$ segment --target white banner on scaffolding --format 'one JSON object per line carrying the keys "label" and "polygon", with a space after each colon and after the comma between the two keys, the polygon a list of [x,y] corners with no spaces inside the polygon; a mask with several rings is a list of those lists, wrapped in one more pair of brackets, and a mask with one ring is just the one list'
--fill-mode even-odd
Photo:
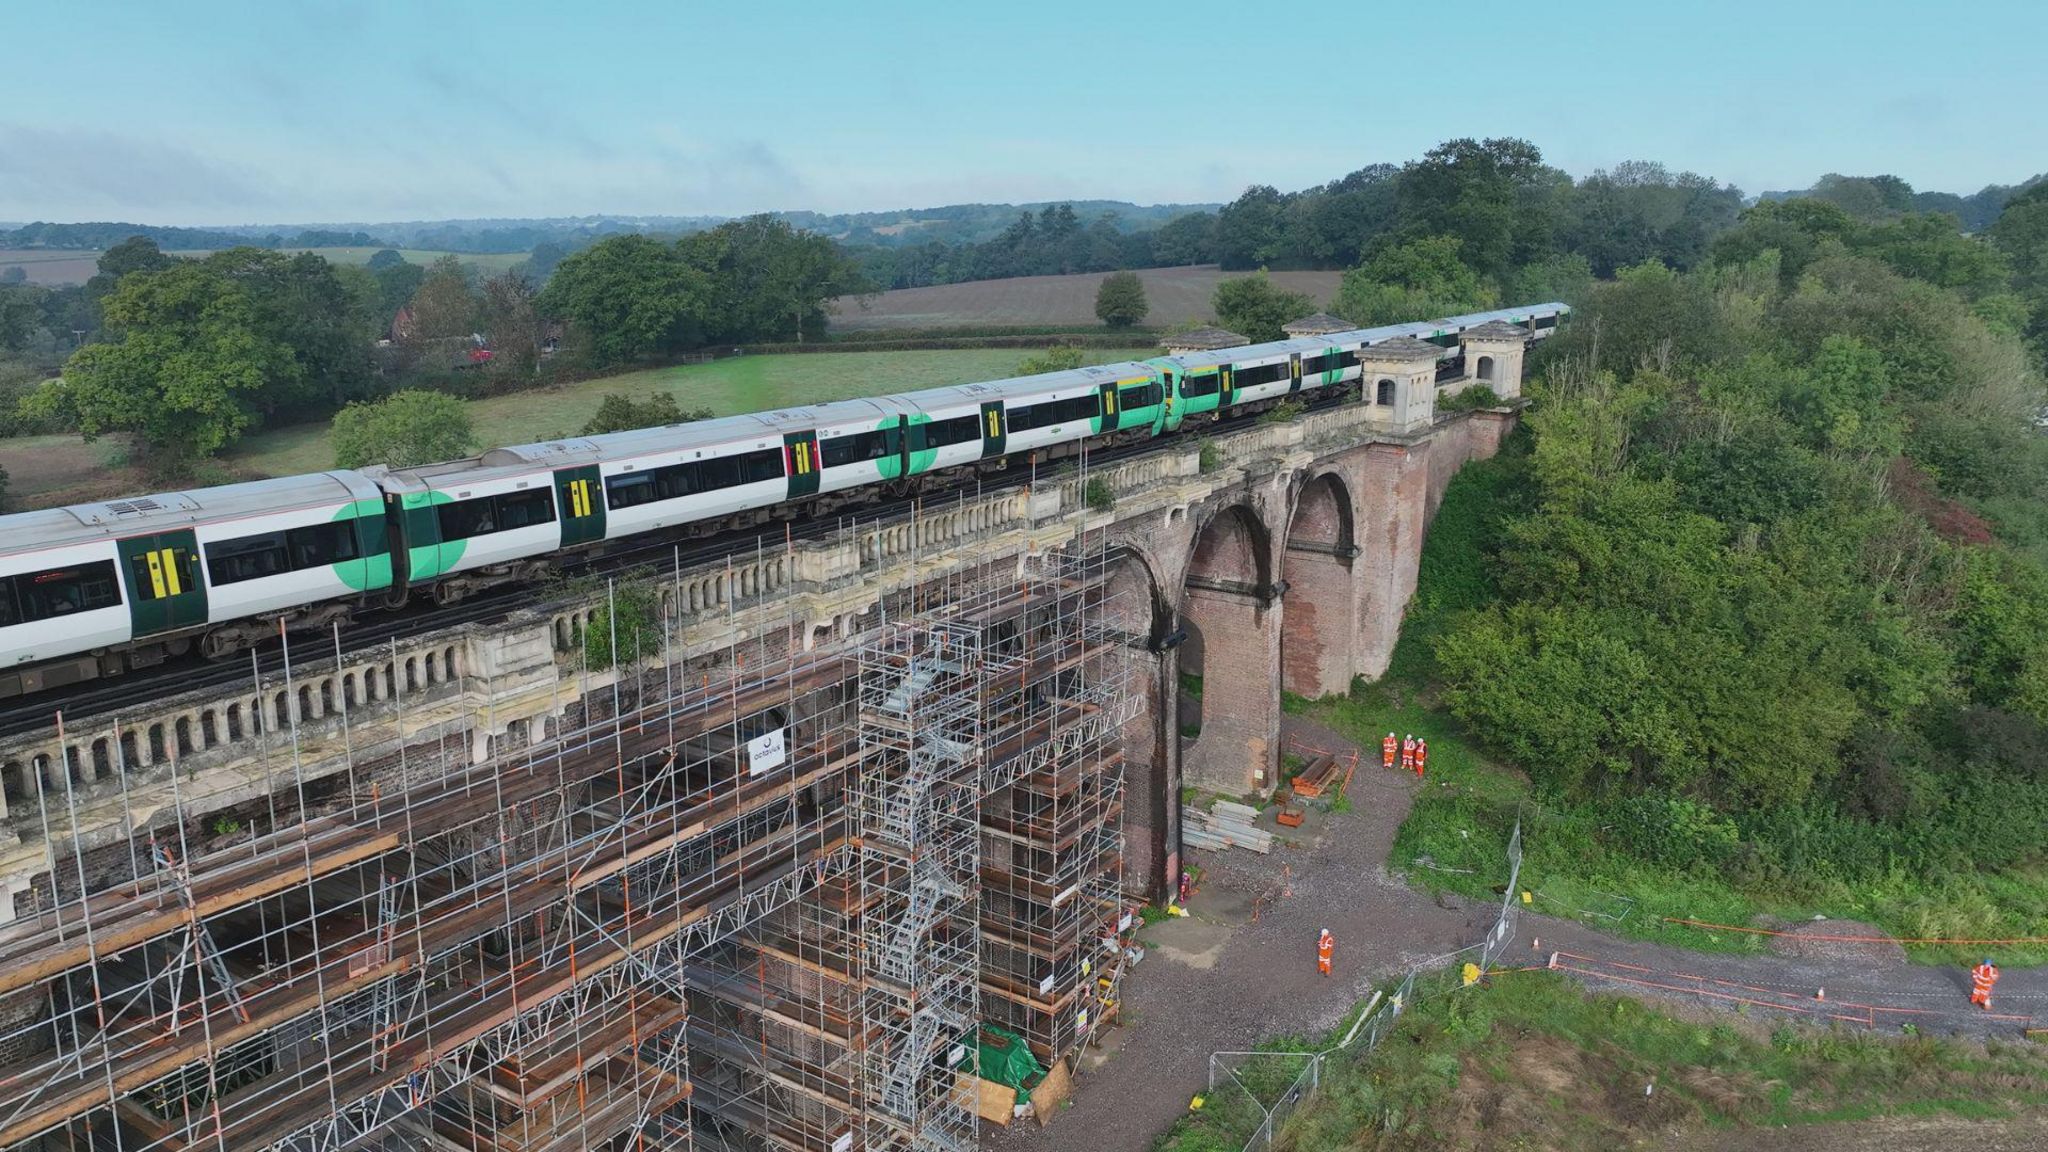
{"label": "white banner on scaffolding", "polygon": [[749,740],[747,744],[750,776],[756,776],[781,766],[786,759],[785,730],[778,728],[763,735]]}

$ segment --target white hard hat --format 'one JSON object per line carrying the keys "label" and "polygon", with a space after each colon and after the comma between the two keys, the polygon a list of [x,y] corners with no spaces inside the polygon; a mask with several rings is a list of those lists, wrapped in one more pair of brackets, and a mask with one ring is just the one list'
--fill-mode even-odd
{"label": "white hard hat", "polygon": [[1330,931],[1327,927],[1323,927],[1325,928],[1320,929],[1320,934],[1325,935],[1329,935]]}

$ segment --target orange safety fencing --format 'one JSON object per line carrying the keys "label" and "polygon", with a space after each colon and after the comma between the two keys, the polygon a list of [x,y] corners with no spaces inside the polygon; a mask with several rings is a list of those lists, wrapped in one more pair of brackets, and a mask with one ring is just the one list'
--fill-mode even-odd
{"label": "orange safety fencing", "polygon": [[2048,944],[2048,937],[2022,937],[2002,939],[1940,938],[1907,938],[1871,935],[1826,935],[1777,929],[1737,926],[1673,917],[1662,917],[1664,922],[1701,928],[1757,935],[1786,936],[1806,940],[1839,942],[1917,944],[1926,945],[1999,945]]}

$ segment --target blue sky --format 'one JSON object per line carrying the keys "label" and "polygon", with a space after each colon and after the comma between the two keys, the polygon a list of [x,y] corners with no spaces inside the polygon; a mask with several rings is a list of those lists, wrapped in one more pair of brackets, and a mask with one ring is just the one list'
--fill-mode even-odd
{"label": "blue sky", "polygon": [[1375,161],[1405,161],[1450,136],[1523,135],[1575,176],[1625,159],[1655,159],[1758,189],[1804,186],[1825,171],[1899,173],[1919,188],[1970,191],[2048,167],[2048,70],[2001,50],[1997,28],[2032,38],[2038,5],[1996,0],[1941,15],[1933,5],[1890,2],[1541,3],[1039,3],[528,0],[318,0],[11,3],[0,12],[9,94],[0,104],[0,220],[124,219],[177,224],[391,220],[450,217],[885,209],[956,202],[1108,197],[1146,202],[1227,200],[1252,182],[1297,189]]}

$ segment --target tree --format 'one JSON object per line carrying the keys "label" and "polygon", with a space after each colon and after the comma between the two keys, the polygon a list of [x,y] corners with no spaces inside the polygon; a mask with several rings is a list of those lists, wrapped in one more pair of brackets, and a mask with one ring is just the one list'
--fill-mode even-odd
{"label": "tree", "polygon": [[[814,339],[823,337],[828,305],[837,297],[867,293],[872,288],[856,266],[830,238],[796,229],[781,219],[762,214],[684,237],[676,243],[679,257],[708,277],[705,339],[717,342]],[[1055,226],[1073,217],[1070,208],[1064,217],[1053,216]]]}
{"label": "tree", "polygon": [[1346,273],[1333,308],[1338,314],[1362,327],[1421,320],[1490,308],[1498,303],[1498,295],[1458,258],[1462,242],[1451,236],[1434,236],[1386,246],[1364,263]]}
{"label": "tree", "polygon": [[598,364],[614,364],[695,346],[703,339],[711,289],[711,276],[681,257],[676,248],[640,234],[614,235],[562,260],[539,300],[544,314],[566,319]]}
{"label": "tree", "polygon": [[26,282],[27,278],[26,270],[23,266],[16,264],[0,269],[0,286],[20,285]]}
{"label": "tree", "polygon": [[262,412],[304,415],[364,397],[370,389],[370,347],[377,327],[359,292],[335,266],[314,253],[287,254],[243,245],[211,254],[203,262],[206,267],[240,286],[250,305],[259,333],[290,350],[295,369],[288,377],[273,380],[256,400]]}
{"label": "tree", "polygon": [[465,457],[478,447],[471,418],[462,399],[442,393],[407,389],[377,402],[350,404],[334,417],[331,437],[337,468],[358,468],[378,464],[401,469]]}
{"label": "tree", "polygon": [[1212,262],[1215,258],[1214,251],[1217,216],[1204,212],[1192,212],[1172,218],[1153,233],[1152,253],[1158,266],[1196,265]]}
{"label": "tree", "polygon": [[471,287],[468,274],[456,256],[450,254],[438,257],[427,271],[411,302],[414,339],[421,341],[446,340],[467,337],[475,333],[478,320],[478,300]]}
{"label": "tree", "polygon": [[296,379],[301,370],[289,347],[266,335],[243,286],[207,264],[182,261],[159,270],[125,275],[103,304],[114,340],[85,347],[72,356],[61,379],[48,383],[28,400],[36,415],[72,420],[88,440],[114,431],[134,434],[155,471],[175,476],[234,441],[256,421],[264,388]]}
{"label": "tree", "polygon": [[1095,304],[1095,314],[1104,324],[1113,328],[1125,328],[1139,324],[1150,310],[1142,283],[1134,272],[1122,271],[1106,277],[1099,286]]}
{"label": "tree", "polygon": [[104,250],[97,262],[97,272],[87,283],[87,296],[94,300],[104,300],[124,277],[135,273],[158,271],[170,266],[178,259],[162,253],[155,241],[143,236],[132,236]]}
{"label": "tree", "polygon": [[521,272],[514,270],[487,279],[482,286],[478,317],[495,357],[493,369],[507,375],[531,375],[539,363],[544,326],[537,307],[538,294],[532,282]]}
{"label": "tree", "polygon": [[1254,185],[1218,213],[1214,231],[1215,254],[1223,268],[1232,270],[1258,268],[1274,261],[1282,253],[1284,197],[1270,185]]}
{"label": "tree", "polygon": [[405,264],[404,256],[397,250],[389,248],[384,248],[372,254],[366,263],[366,267],[370,272],[375,273],[385,269]]}
{"label": "tree", "polygon": [[1036,375],[1069,370],[1081,367],[1084,362],[1083,350],[1073,345],[1053,345],[1039,353],[1028,356],[1019,362],[1016,374],[1020,376]]}
{"label": "tree", "polygon": [[1855,242],[1856,248],[1879,258],[1901,275],[1960,292],[1966,299],[1976,300],[2007,289],[2012,271],[1998,246],[1963,234],[1955,216],[1933,213],[1907,213],[1862,234]]}
{"label": "tree", "polygon": [[1317,311],[1316,301],[1309,295],[1288,291],[1275,286],[1262,269],[1254,276],[1227,279],[1219,283],[1212,297],[1212,307],[1221,325],[1256,342],[1274,341],[1284,338],[1283,325]]}
{"label": "tree", "polygon": [[1524,140],[1508,138],[1479,141],[1464,137],[1441,144],[1404,168],[1397,184],[1399,230],[1408,237],[1447,235],[1461,240],[1460,257],[1480,274],[1502,279],[1514,264],[1535,258],[1549,249],[1551,222],[1539,192],[1547,178],[1539,149]]}
{"label": "tree", "polygon": [[687,411],[681,408],[672,394],[663,392],[649,393],[645,400],[637,402],[625,393],[608,393],[604,395],[595,414],[582,428],[580,434],[585,436],[713,419],[714,412],[706,407]]}
{"label": "tree", "polygon": [[378,301],[381,318],[378,328],[380,332],[388,328],[399,310],[407,306],[421,286],[427,272],[423,266],[402,261],[376,270],[372,273],[378,288]]}

